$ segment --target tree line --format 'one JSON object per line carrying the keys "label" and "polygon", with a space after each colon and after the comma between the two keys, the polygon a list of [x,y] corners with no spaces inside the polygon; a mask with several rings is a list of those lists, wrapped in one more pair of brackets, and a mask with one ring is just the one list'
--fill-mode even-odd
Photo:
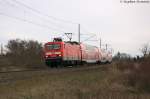
{"label": "tree line", "polygon": [[32,67],[30,66],[34,67],[43,66],[42,53],[42,43],[40,43],[37,41],[31,40],[27,40],[15,39],[13,40],[9,40],[6,46],[5,46],[7,50],[6,54],[2,55],[1,54],[0,61],[0,66],[24,66],[29,67],[27,66]]}
{"label": "tree line", "polygon": [[113,60],[116,61],[133,61],[131,60],[135,61],[142,60],[150,58],[150,47],[148,43],[144,44],[143,45],[140,49],[139,49],[141,53],[141,56],[137,55],[138,56],[131,57],[131,55],[130,54],[118,52],[114,55]]}

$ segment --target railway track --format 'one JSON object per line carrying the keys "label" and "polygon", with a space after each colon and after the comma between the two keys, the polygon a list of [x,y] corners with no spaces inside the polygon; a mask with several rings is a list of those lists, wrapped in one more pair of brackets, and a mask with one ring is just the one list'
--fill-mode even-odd
{"label": "railway track", "polygon": [[4,71],[0,71],[0,74],[10,73],[21,72],[27,72],[34,71],[32,72],[36,71],[47,70],[45,69],[23,69],[21,70],[12,70]]}
{"label": "railway track", "polygon": [[[67,69],[71,70],[75,69],[78,70],[82,69],[80,70],[86,69],[95,68],[100,66],[101,65],[97,65],[93,64],[95,65],[90,66],[92,65],[82,66],[73,66],[61,67],[49,68],[45,68],[31,69],[27,69],[15,70],[1,71],[0,70],[0,74],[9,73],[22,72],[29,72],[40,71],[44,71],[45,69],[45,71],[49,70],[47,71],[56,70],[54,71],[59,70],[65,71],[63,70]],[[101,67],[103,67],[102,64]]]}
{"label": "railway track", "polygon": [[107,69],[105,68],[109,66],[107,65],[90,65],[88,66],[76,67],[68,66],[70,67],[56,68],[52,68],[36,69],[25,70],[15,71],[10,71],[0,72],[0,84],[10,84],[14,82],[19,80],[23,80],[30,79],[34,77],[41,76],[49,75],[58,74],[70,72],[84,71],[88,70],[92,70],[99,69],[99,68],[103,70],[103,69]]}

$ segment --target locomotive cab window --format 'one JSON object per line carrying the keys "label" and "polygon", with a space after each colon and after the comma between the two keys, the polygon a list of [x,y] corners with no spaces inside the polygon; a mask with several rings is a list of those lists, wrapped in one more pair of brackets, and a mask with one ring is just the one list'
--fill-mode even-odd
{"label": "locomotive cab window", "polygon": [[55,50],[60,49],[61,45],[60,47],[60,44],[50,44],[45,46],[48,48],[46,49],[51,50]]}

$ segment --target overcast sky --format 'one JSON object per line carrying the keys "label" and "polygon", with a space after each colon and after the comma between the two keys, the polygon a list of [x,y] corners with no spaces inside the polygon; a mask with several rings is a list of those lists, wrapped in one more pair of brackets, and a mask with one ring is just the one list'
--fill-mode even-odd
{"label": "overcast sky", "polygon": [[[9,39],[19,38],[27,40],[32,39],[37,40],[44,43],[45,42],[50,41],[52,37],[62,36],[64,32],[74,33],[73,38],[75,40],[77,40],[78,26],[77,22],[81,24],[81,33],[87,35],[81,35],[81,41],[83,41],[94,34],[98,35],[92,39],[96,39],[102,38],[102,44],[109,43],[113,49],[115,53],[118,51],[128,53],[132,55],[136,55],[140,54],[140,49],[144,43],[150,43],[150,3],[120,3],[120,0],[0,0],[0,43],[6,44]],[[88,43],[99,46],[97,42],[88,42],[83,43]]]}

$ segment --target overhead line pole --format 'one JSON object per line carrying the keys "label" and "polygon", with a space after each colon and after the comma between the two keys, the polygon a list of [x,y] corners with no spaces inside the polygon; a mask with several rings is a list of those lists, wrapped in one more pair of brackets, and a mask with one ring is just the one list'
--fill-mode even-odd
{"label": "overhead line pole", "polygon": [[99,42],[100,46],[99,44],[101,50],[101,48],[103,47],[101,47],[102,45],[101,35],[100,34],[102,33],[99,33]]}
{"label": "overhead line pole", "polygon": [[106,44],[106,51],[108,47],[108,44]]}
{"label": "overhead line pole", "polygon": [[3,44],[1,44],[1,55],[3,55]]}
{"label": "overhead line pole", "polygon": [[78,24],[78,41],[80,44],[80,24]]}
{"label": "overhead line pole", "polygon": [[102,44],[101,39],[100,37],[100,50],[101,48],[101,44],[102,46],[101,42]]}

